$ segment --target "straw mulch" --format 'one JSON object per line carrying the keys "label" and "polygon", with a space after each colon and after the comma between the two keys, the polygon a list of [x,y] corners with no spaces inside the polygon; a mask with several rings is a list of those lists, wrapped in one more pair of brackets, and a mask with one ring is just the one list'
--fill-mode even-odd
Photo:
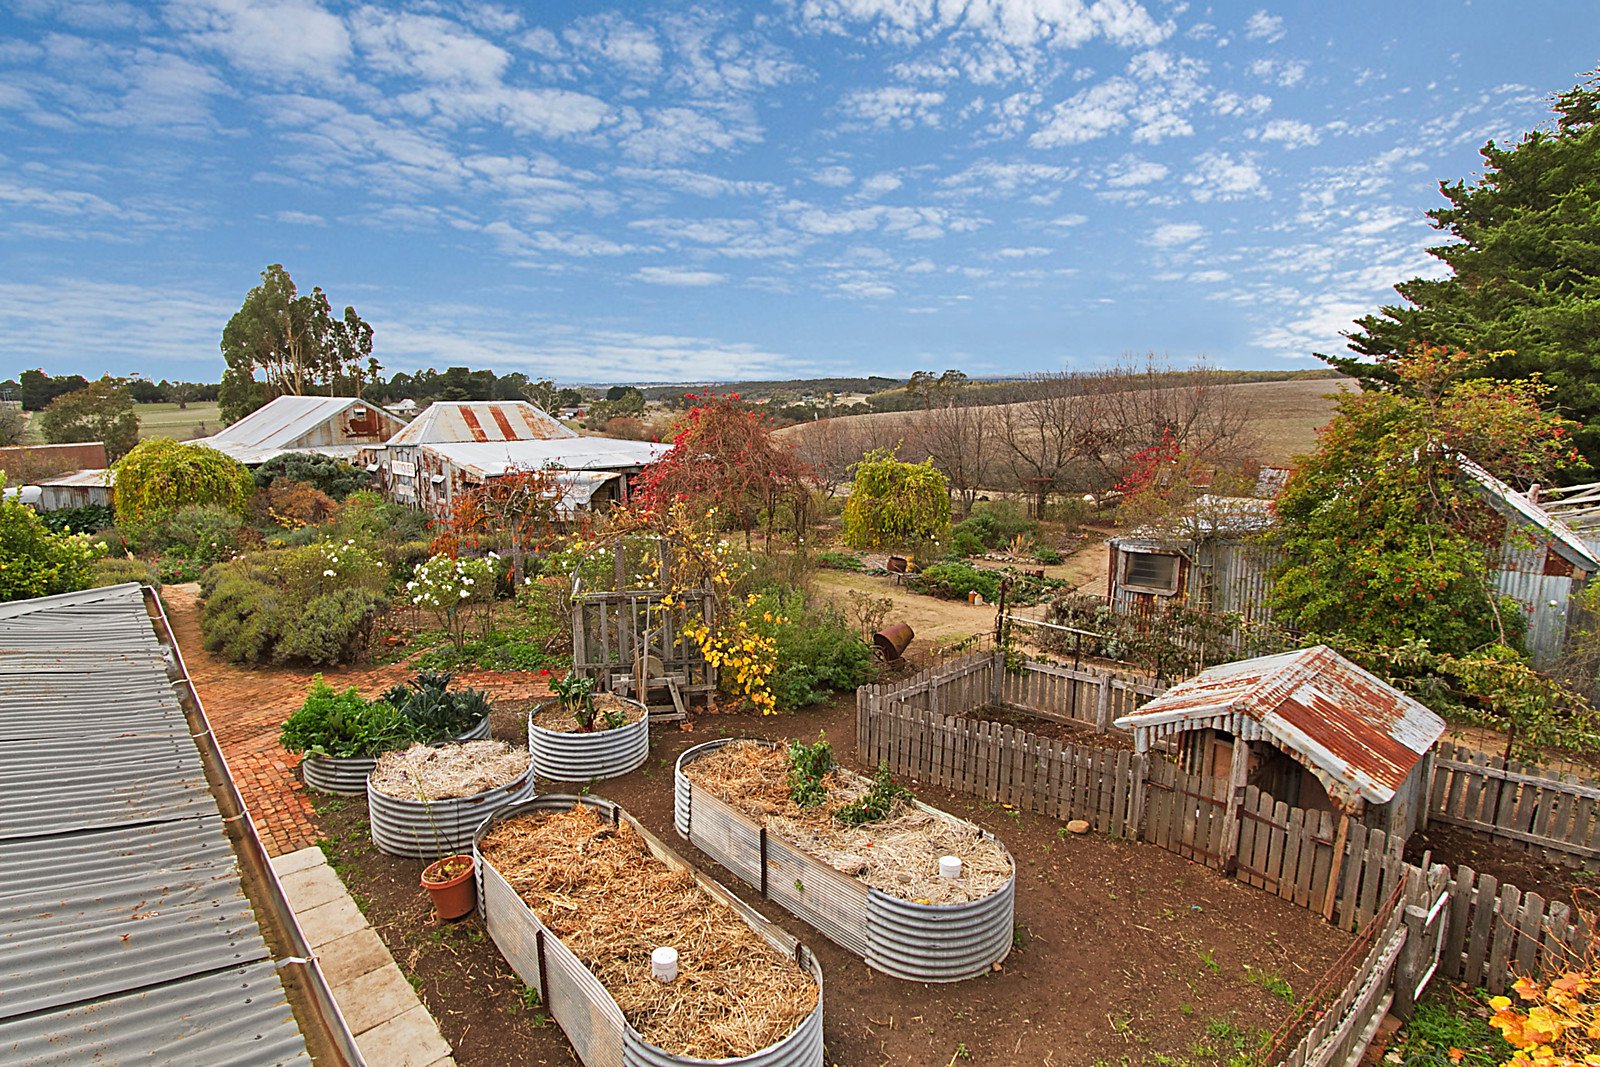
{"label": "straw mulch", "polygon": [[414,744],[408,749],[386,753],[378,758],[370,780],[373,788],[384,795],[398,799],[427,801],[469,797],[512,782],[527,771],[531,759],[528,750],[498,741],[485,740],[437,746]]}
{"label": "straw mulch", "polygon": [[[888,819],[854,828],[833,819],[832,812],[864,795],[871,787],[869,779],[837,767],[826,776],[827,800],[814,809],[801,808],[791,800],[787,779],[789,762],[786,750],[750,742],[734,742],[700,756],[685,766],[685,774],[699,787],[766,827],[771,834],[834,869],[897,898],[924,904],[955,904],[981,899],[1001,888],[1014,871],[1011,860],[1002,847],[962,820],[900,801]],[[938,876],[938,859],[950,854],[963,859],[962,877],[952,880]]]}
{"label": "straw mulch", "polygon": [[[557,732],[581,732],[580,727],[570,710],[553,699],[533,715],[533,723],[540,728]],[[604,714],[609,709],[619,709],[626,715],[626,725],[635,724],[647,711],[640,706],[607,693],[594,694],[594,701],[597,713],[594,723],[595,732],[606,729]]]}
{"label": "straw mulch", "polygon": [[[608,990],[627,1019],[646,1041],[674,1055],[707,1059],[749,1056],[789,1035],[816,1006],[818,990],[810,975],[759,937],[736,912],[707,894],[686,870],[674,871],[652,856],[642,839],[626,822],[616,828],[581,805],[568,812],[523,816],[497,823],[482,840],[480,853]],[[670,984],[651,977],[651,950],[664,945],[679,950],[679,977]]]}

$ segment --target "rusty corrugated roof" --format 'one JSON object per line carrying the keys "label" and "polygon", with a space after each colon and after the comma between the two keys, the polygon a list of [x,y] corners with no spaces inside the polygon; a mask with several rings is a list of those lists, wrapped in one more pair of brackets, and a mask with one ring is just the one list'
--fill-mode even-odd
{"label": "rusty corrugated roof", "polygon": [[1373,803],[1387,803],[1422,757],[1444,732],[1445,723],[1431,710],[1322,644],[1293,652],[1244,660],[1211,668],[1171,689],[1115,723],[1130,730],[1190,722],[1197,728],[1238,714],[1253,719],[1274,742],[1304,760],[1329,788],[1330,795],[1357,795]]}
{"label": "rusty corrugated roof", "polygon": [[388,445],[404,445],[570,439],[579,434],[528,401],[477,401],[473,402],[435,402],[389,440]]}

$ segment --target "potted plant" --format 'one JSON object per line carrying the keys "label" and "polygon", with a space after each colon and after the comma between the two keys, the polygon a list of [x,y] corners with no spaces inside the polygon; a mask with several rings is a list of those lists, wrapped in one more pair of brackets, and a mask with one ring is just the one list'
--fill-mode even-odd
{"label": "potted plant", "polygon": [[595,693],[595,680],[569,672],[566,677],[551,683],[557,700],[533,706],[528,715],[529,746],[534,770],[539,777],[562,782],[583,782],[626,774],[641,765],[648,758],[649,738],[648,712],[642,703],[610,693]]}
{"label": "potted plant", "polygon": [[430,894],[437,917],[442,920],[451,920],[467,915],[474,909],[476,901],[476,887],[473,879],[474,861],[472,855],[453,855],[435,861],[422,871],[420,885]]}

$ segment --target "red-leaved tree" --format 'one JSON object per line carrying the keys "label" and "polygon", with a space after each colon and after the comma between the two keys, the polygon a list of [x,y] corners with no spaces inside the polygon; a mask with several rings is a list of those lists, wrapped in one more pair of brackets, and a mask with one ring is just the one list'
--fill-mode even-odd
{"label": "red-leaved tree", "polygon": [[710,513],[714,507],[722,525],[744,531],[748,547],[751,532],[764,518],[769,548],[780,508],[787,504],[793,511],[798,534],[806,500],[805,469],[789,446],[773,438],[770,418],[741,400],[738,394],[706,394],[683,416],[668,453],[643,471],[636,488],[647,508],[665,509],[678,502]]}

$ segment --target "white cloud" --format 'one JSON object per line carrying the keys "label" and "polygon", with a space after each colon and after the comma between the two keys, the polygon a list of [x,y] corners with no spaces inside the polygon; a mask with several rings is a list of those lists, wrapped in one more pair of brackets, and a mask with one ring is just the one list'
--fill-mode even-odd
{"label": "white cloud", "polygon": [[1114,76],[1081,91],[1054,107],[1045,123],[1029,138],[1035,148],[1063,147],[1090,141],[1130,126],[1132,141],[1155,144],[1173,137],[1193,135],[1193,127],[1186,115],[1207,98],[1211,90],[1205,83],[1206,65],[1193,58],[1159,50],[1137,53],[1129,62],[1125,76]]}
{"label": "white cloud", "polygon": [[1022,190],[1061,184],[1071,180],[1076,172],[1071,168],[1058,165],[1027,162],[1002,162],[994,160],[980,160],[939,181],[940,185],[964,195],[1013,195]]}
{"label": "white cloud", "polygon": [[1052,254],[1053,249],[1042,246],[1033,245],[1031,246],[1008,246],[997,249],[993,254],[995,258],[1004,259],[1020,259],[1041,257]]}
{"label": "white cloud", "polygon": [[950,33],[994,40],[1013,47],[1047,46],[1077,47],[1099,36],[1125,47],[1151,46],[1163,40],[1175,30],[1171,21],[1159,22],[1134,0],[1092,0],[1088,2],[1041,3],[1036,0],[987,0],[971,3],[936,3],[931,0],[803,0],[798,9],[801,20],[813,28],[855,37],[855,24],[866,23],[877,37],[902,44]]}
{"label": "white cloud", "polygon": [[1197,223],[1166,223],[1154,228],[1146,242],[1159,248],[1170,249],[1188,245],[1200,240],[1205,234],[1205,228]]}
{"label": "white cloud", "polygon": [[1228,90],[1222,90],[1212,99],[1211,106],[1214,113],[1225,116],[1247,116],[1261,114],[1271,106],[1271,98],[1263,94],[1254,94],[1247,96]]}
{"label": "white cloud", "polygon": [[880,88],[854,91],[846,95],[840,105],[842,111],[851,118],[877,128],[893,127],[910,128],[919,125],[937,126],[940,121],[939,108],[946,98],[944,93],[930,90],[919,90],[903,86],[889,86]]}
{"label": "white cloud", "polygon": [[1036,148],[1052,148],[1069,146],[1097,139],[1125,126],[1128,122],[1127,111],[1137,99],[1137,88],[1128,78],[1114,77],[1077,93],[1053,108],[1047,121],[1029,137],[1029,143]]}
{"label": "white cloud", "polygon": [[696,155],[726,151],[761,140],[760,128],[743,116],[731,117],[689,107],[651,108],[644,116],[642,126],[621,138],[621,145],[630,155],[653,162],[668,163],[680,162]]}
{"label": "white cloud", "polygon": [[1320,142],[1320,134],[1309,124],[1297,120],[1287,119],[1276,119],[1268,122],[1261,130],[1259,136],[1262,141],[1282,143],[1286,148],[1292,149],[1313,146]]}
{"label": "white cloud", "polygon": [[868,198],[875,198],[896,190],[902,186],[903,182],[901,178],[891,173],[880,173],[863,180],[859,188],[859,195]]}
{"label": "white cloud", "polygon": [[811,180],[819,184],[836,188],[840,188],[853,184],[855,180],[854,174],[849,168],[841,165],[832,165],[811,173]]}
{"label": "white cloud", "polygon": [[467,31],[456,23],[435,16],[384,12],[364,7],[351,17],[351,34],[366,60],[385,72],[416,77],[428,82],[479,85],[498,85],[511,57],[505,49]]}
{"label": "white cloud", "polygon": [[666,267],[649,266],[639,269],[633,276],[638,280],[657,285],[681,287],[702,287],[720,284],[728,279],[726,275],[710,271],[678,267]]}
{"label": "white cloud", "polygon": [[1080,226],[1089,221],[1088,216],[1077,213],[1070,213],[1050,220],[1050,225],[1065,228]]}
{"label": "white cloud", "polygon": [[1271,82],[1283,87],[1292,87],[1303,81],[1308,69],[1308,63],[1298,60],[1279,60],[1263,58],[1251,62],[1247,68],[1250,74],[1263,80]]}
{"label": "white cloud", "polygon": [[1267,195],[1267,189],[1252,157],[1247,154],[1236,157],[1222,151],[1210,151],[1195,157],[1192,168],[1183,180],[1191,187],[1191,195],[1196,201],[1233,200]]}
{"label": "white cloud", "polygon": [[1168,175],[1168,167],[1157,162],[1128,156],[1110,165],[1107,170],[1106,185],[1115,188],[1127,188],[1141,186],[1160,181]]}
{"label": "white cloud", "polygon": [[236,65],[272,81],[291,84],[299,76],[329,81],[342,70],[350,54],[350,37],[343,21],[313,0],[173,0],[164,8],[168,23],[197,43],[224,54]]}
{"label": "white cloud", "polygon": [[707,198],[727,196],[752,196],[767,195],[777,191],[777,186],[763,181],[733,179],[700,171],[677,168],[652,168],[624,166],[612,172],[623,178],[653,183],[675,191]]}
{"label": "white cloud", "polygon": [[1251,39],[1272,43],[1284,37],[1283,18],[1269,15],[1265,10],[1259,10],[1249,17],[1245,24],[1245,36]]}
{"label": "white cloud", "polygon": [[575,49],[599,58],[609,67],[646,78],[658,73],[662,66],[663,50],[653,29],[629,21],[614,13],[603,13],[579,19],[565,34],[565,38]]}
{"label": "white cloud", "polygon": [[323,216],[296,210],[283,210],[275,213],[271,216],[275,221],[290,225],[303,225],[321,227],[326,226],[326,221]]}

